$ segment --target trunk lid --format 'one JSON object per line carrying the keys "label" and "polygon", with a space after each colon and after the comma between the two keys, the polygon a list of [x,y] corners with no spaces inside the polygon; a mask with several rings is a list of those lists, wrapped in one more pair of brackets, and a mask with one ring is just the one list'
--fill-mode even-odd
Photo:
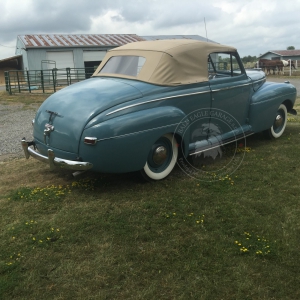
{"label": "trunk lid", "polygon": [[[51,147],[70,152],[77,153],[78,149],[78,143],[85,125],[94,117],[100,113],[118,104],[142,97],[142,93],[137,89],[125,81],[121,81],[117,79],[103,78],[91,78],[63,89],[49,97],[41,106],[36,114],[34,128],[34,138],[39,140],[40,142],[45,143]],[[46,137],[44,134],[44,129],[48,129]]]}

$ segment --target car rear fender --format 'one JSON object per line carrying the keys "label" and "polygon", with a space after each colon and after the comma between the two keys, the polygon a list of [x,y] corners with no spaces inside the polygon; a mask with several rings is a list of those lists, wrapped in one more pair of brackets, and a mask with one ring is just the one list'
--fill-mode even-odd
{"label": "car rear fender", "polygon": [[[93,162],[94,170],[104,172],[128,172],[140,170],[144,167],[147,157],[152,146],[158,138],[168,133],[176,133],[177,139],[182,139],[184,146],[184,152],[188,153],[188,140],[183,139],[190,135],[186,132],[183,138],[180,133],[176,132],[176,128],[185,117],[185,113],[179,109],[171,106],[163,106],[134,112],[113,118],[95,125],[84,130],[81,139],[79,147],[79,155],[83,160],[88,159]],[[96,137],[98,142],[94,145],[88,145],[84,143],[84,137]]]}

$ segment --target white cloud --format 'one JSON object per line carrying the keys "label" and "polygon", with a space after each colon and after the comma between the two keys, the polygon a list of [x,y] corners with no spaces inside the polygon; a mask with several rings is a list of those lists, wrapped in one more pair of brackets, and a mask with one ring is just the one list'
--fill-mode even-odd
{"label": "white cloud", "polygon": [[[241,55],[258,55],[272,49],[284,49],[291,45],[300,48],[297,30],[300,25],[298,14],[300,10],[300,0],[287,0],[283,2],[278,0],[214,0],[207,1],[193,0],[117,0],[113,1],[109,0],[96,1],[92,0],[62,0],[58,1],[38,0],[0,0],[1,13],[0,26],[0,44],[15,47],[17,34],[36,33],[128,33],[143,35],[186,34],[206,36],[204,18],[207,26],[208,38],[224,44],[232,45],[238,49]],[[0,59],[5,57],[14,55],[14,49],[0,46]]]}

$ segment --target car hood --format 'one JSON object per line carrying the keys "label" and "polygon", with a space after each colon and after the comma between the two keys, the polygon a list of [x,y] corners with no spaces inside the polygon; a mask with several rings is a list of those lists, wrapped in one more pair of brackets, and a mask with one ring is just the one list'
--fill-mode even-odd
{"label": "car hood", "polygon": [[252,81],[252,83],[254,91],[256,91],[265,83],[266,79],[265,73],[259,69],[255,70],[251,69],[252,70],[248,69],[246,71],[247,75]]}
{"label": "car hood", "polygon": [[[49,97],[40,107],[36,115],[34,127],[34,137],[41,142],[45,141],[49,146],[76,154],[78,150],[78,143],[85,125],[94,117],[100,113],[116,105],[142,97],[142,93],[128,82],[119,81],[115,79],[107,78],[91,78],[63,89]],[[53,130],[44,139],[44,132],[46,123],[54,126]]]}

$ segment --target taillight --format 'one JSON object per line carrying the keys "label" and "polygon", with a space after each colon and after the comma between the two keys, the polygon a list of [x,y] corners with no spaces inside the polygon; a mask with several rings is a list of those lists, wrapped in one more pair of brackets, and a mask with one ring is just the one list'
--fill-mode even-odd
{"label": "taillight", "polygon": [[90,145],[95,145],[97,142],[97,138],[95,137],[85,137],[84,139],[84,143]]}

